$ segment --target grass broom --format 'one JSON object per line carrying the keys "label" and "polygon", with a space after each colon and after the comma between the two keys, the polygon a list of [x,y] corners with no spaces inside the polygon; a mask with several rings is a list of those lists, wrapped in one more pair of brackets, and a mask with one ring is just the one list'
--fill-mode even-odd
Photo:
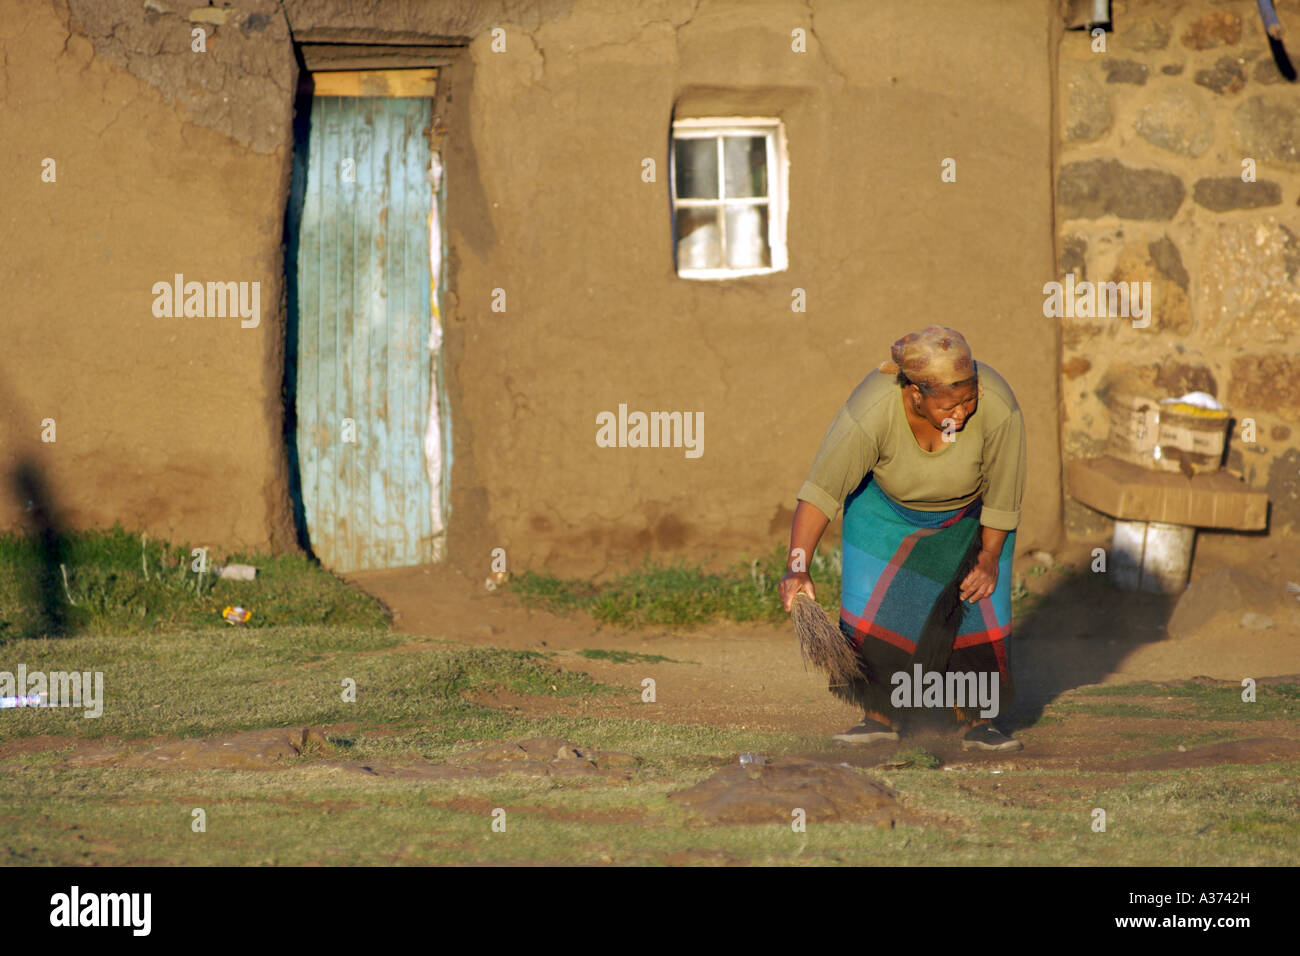
{"label": "grass broom", "polygon": [[833,686],[848,686],[854,681],[865,681],[856,650],[837,625],[813,598],[801,591],[792,600],[791,614],[805,669],[810,664],[827,675]]}

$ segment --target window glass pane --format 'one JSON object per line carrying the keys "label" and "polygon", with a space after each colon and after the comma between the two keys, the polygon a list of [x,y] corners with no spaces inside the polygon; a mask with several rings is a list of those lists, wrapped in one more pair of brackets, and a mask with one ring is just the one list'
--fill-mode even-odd
{"label": "window glass pane", "polygon": [[718,198],[717,138],[689,138],[674,140],[676,188],[678,198]]}
{"label": "window glass pane", "polygon": [[679,209],[676,214],[678,270],[693,269],[713,269],[722,267],[721,240],[719,221],[719,208],[699,208],[695,209]]}
{"label": "window glass pane", "polygon": [[724,137],[725,191],[727,197],[763,197],[768,195],[766,143],[765,137]]}
{"label": "window glass pane", "polygon": [[728,267],[736,269],[770,267],[770,250],[768,244],[768,209],[766,205],[748,204],[727,204],[726,209],[726,259]]}

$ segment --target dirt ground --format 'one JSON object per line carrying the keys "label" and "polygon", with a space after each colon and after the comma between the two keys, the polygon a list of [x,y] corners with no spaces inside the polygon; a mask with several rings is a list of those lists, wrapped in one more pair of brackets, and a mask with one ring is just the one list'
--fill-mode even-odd
{"label": "dirt ground", "polygon": [[[508,591],[492,591],[445,566],[360,574],[353,579],[387,604],[407,642],[367,654],[436,653],[439,638],[476,645],[547,652],[554,664],[587,673],[622,692],[555,697],[496,690],[462,691],[470,699],[519,716],[622,718],[750,731],[739,748],[767,754],[756,767],[716,753],[693,757],[692,774],[710,773],[667,795],[696,827],[789,823],[790,807],[802,808],[811,822],[859,823],[885,831],[907,825],[956,837],[969,831],[971,821],[895,785],[891,772],[934,757],[951,799],[976,798],[976,807],[1059,811],[1077,790],[1089,792],[1121,785],[1134,773],[1287,763],[1300,759],[1300,726],[1285,708],[1267,719],[1225,720],[1198,710],[1186,697],[1122,690],[1093,713],[1069,692],[1085,685],[1188,681],[1216,686],[1231,698],[1245,675],[1267,684],[1300,680],[1300,605],[1285,587],[1300,565],[1300,545],[1279,543],[1264,566],[1251,568],[1257,600],[1244,602],[1230,589],[1199,588],[1196,605],[1206,622],[1171,637],[1164,628],[1176,601],[1168,597],[1120,592],[1096,574],[1034,573],[1035,556],[1017,559],[1016,572],[1042,600],[1015,625],[1013,663],[1019,697],[1001,722],[1025,743],[1024,750],[1008,753],[962,752],[956,727],[911,728],[901,742],[849,748],[828,738],[857,721],[858,714],[829,694],[820,675],[803,670],[790,624],[718,624],[694,630],[626,630],[598,626],[584,615],[560,616],[527,609]],[[486,817],[500,804],[498,777],[539,778],[552,791],[636,785],[646,758],[633,742],[620,751],[599,749],[593,740],[547,736],[492,741],[438,762],[413,751],[360,759],[339,744],[359,723],[255,729],[195,738],[93,739],[48,735],[0,742],[0,760],[60,750],[60,765],[79,770],[164,770],[187,774],[224,770],[282,773],[309,763],[335,786],[362,788],[312,804],[313,812],[357,813],[373,806],[363,796],[370,781],[470,787],[463,793],[439,796],[427,806]],[[557,823],[657,825],[663,815],[640,804],[612,805],[524,802],[513,812]],[[1243,568],[1247,543],[1233,536],[1206,536],[1199,549],[1191,582],[1221,580],[1223,568]],[[727,850],[611,850],[599,845],[593,862],[743,863]],[[1057,831],[1026,818],[1016,824],[1015,839],[1049,840]],[[583,649],[619,650],[656,657],[625,662],[582,656]],[[1248,610],[1271,618],[1271,628],[1220,627]],[[1085,566],[1091,548],[1083,543],[1054,555],[1056,563]],[[794,749],[760,736],[767,733],[807,735]],[[1287,779],[1264,768],[1251,779],[1271,787]],[[656,700],[642,701],[644,679],[655,680]],[[1196,836],[1229,823],[1209,819]],[[1044,720],[1042,710],[1065,696]],[[117,852],[101,841],[91,849]],[[399,730],[366,727],[367,734]]]}
{"label": "dirt ground", "polygon": [[[1239,726],[1239,739],[1115,760],[1134,735],[1171,735],[1191,741],[1199,735],[1223,733],[1224,723],[1181,716],[1177,699],[1165,700],[1158,716],[1114,717],[1073,713],[1040,724],[1042,708],[1071,690],[1088,685],[1201,679],[1219,682],[1232,691],[1246,675],[1262,683],[1300,680],[1300,605],[1285,583],[1299,576],[1300,543],[1279,542],[1265,566],[1249,569],[1278,596],[1272,604],[1248,609],[1271,616],[1275,626],[1261,630],[1215,624],[1245,612],[1230,594],[1200,604],[1208,613],[1206,625],[1175,640],[1164,629],[1176,599],[1118,591],[1096,575],[1028,574],[1037,562],[1029,554],[1016,560],[1015,572],[1043,602],[1013,625],[1013,671],[1017,686],[1016,705],[999,721],[1027,744],[1025,750],[1008,754],[963,753],[956,727],[912,727],[902,743],[852,749],[827,742],[807,756],[857,767],[878,767],[902,746],[922,746],[953,771],[967,767],[1110,772],[1259,763],[1300,757],[1300,734],[1294,720],[1257,720]],[[539,697],[498,689],[473,696],[480,703],[528,717],[566,716],[619,717],[827,737],[855,723],[859,714],[827,693],[823,677],[802,667],[790,624],[719,623],[695,630],[627,630],[600,626],[582,614],[563,616],[528,609],[506,590],[491,590],[444,565],[359,574],[349,578],[388,605],[396,631],[478,645],[547,652],[557,664],[627,690],[622,694],[572,698]],[[96,741],[36,736],[0,744],[0,757],[70,747],[69,764],[81,766],[272,769],[306,750],[337,758],[325,741],[329,734],[349,729],[341,726],[251,731],[194,740]],[[494,775],[517,757],[535,765],[540,774],[623,774],[633,755],[589,753],[549,737],[470,752],[445,766],[393,766],[334,759],[336,768],[369,775],[440,779]],[[1250,543],[1234,535],[1203,535],[1191,578],[1193,584],[1226,568],[1241,568]],[[621,650],[670,660],[621,662],[582,656],[583,649]],[[1086,566],[1093,545],[1080,543],[1053,555],[1058,564]],[[415,640],[377,653],[422,653],[432,645]],[[655,701],[641,699],[644,679],[655,680]]]}
{"label": "dirt ground", "polygon": [[[558,616],[522,607],[516,598],[443,566],[355,574],[349,578],[382,600],[394,613],[396,630],[476,644],[556,652],[556,663],[585,671],[599,680],[638,687],[646,676],[655,679],[656,703],[646,704],[634,693],[625,701],[574,704],[593,714],[597,708],[671,721],[790,733],[833,734],[855,723],[857,713],[828,694],[822,676],[803,670],[790,625],[719,623],[695,630],[628,631],[599,625],[582,615]],[[1015,572],[1032,592],[1045,596],[1038,612],[1013,623],[1011,657],[1018,698],[1007,722],[1024,739],[1048,746],[1049,731],[1032,727],[1043,706],[1069,689],[1094,684],[1178,680],[1206,677],[1232,681],[1300,675],[1300,603],[1286,591],[1286,582],[1300,580],[1300,542],[1278,539],[1266,565],[1248,569],[1271,585],[1278,599],[1271,608],[1234,608],[1227,599],[1213,621],[1233,620],[1235,613],[1267,610],[1275,625],[1263,631],[1233,626],[1203,628],[1192,637],[1175,640],[1164,630],[1175,601],[1167,596],[1124,592],[1093,576],[1071,578],[1062,573],[1029,574],[1037,562],[1029,554],[1016,557]],[[1198,538],[1191,583],[1224,567],[1248,567],[1246,554],[1259,554],[1258,543],[1238,535],[1202,533]],[[622,663],[582,657],[577,651],[597,648],[664,656],[681,663]],[[1054,554],[1055,562],[1087,568],[1093,543],[1073,543]],[[527,712],[538,703],[520,699],[514,705]],[[1256,729],[1260,732],[1294,734],[1294,728]],[[513,703],[497,697],[497,706]]]}

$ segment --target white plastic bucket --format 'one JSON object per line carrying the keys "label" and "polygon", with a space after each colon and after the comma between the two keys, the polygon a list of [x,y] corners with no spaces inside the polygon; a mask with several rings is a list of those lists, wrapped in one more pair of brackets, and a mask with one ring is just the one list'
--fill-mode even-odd
{"label": "white plastic bucket", "polygon": [[1168,594],[1178,594],[1184,590],[1188,579],[1195,536],[1195,527],[1155,522],[1125,521],[1116,520],[1113,534],[1110,572],[1116,585],[1126,590]]}

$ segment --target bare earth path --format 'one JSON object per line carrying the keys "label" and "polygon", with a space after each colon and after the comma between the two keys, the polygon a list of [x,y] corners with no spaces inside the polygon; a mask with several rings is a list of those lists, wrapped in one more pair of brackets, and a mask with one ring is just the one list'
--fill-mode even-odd
{"label": "bare earth path", "polygon": [[[656,705],[644,705],[636,692],[624,700],[584,706],[637,717],[766,731],[830,735],[854,723],[858,714],[830,696],[820,675],[803,671],[789,625],[718,623],[695,630],[630,631],[600,626],[583,615],[564,617],[523,608],[517,599],[443,566],[356,574],[349,578],[382,600],[394,612],[396,630],[473,644],[556,652],[556,663],[589,673],[598,680],[638,689],[646,677],[656,680]],[[1075,579],[1052,572],[1038,576],[1027,574],[1036,564],[1029,556],[1017,557],[1015,573],[1046,600],[1038,612],[1014,623],[1012,659],[1019,698],[1010,723],[1027,742],[1045,735],[1032,727],[1041,707],[1069,689],[1090,684],[1191,679],[1202,676],[1237,682],[1248,676],[1258,679],[1300,674],[1300,605],[1285,590],[1286,580],[1300,581],[1300,543],[1277,541],[1266,565],[1249,569],[1275,587],[1279,599],[1269,611],[1276,624],[1266,631],[1227,627],[1186,640],[1173,640],[1164,629],[1174,602],[1160,595],[1122,593],[1094,574]],[[1191,581],[1225,567],[1242,567],[1260,547],[1240,536],[1201,534]],[[577,651],[596,648],[665,656],[678,663],[620,663],[582,657]],[[1088,567],[1091,545],[1077,544],[1056,553],[1056,561]]]}

